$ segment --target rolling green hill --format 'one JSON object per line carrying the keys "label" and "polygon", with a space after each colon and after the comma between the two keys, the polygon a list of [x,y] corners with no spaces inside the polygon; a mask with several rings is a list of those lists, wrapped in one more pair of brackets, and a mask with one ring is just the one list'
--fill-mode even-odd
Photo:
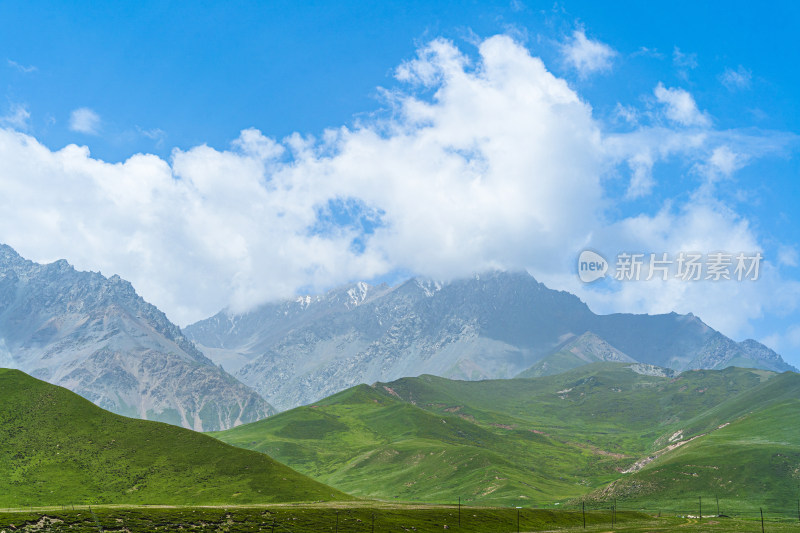
{"label": "rolling green hill", "polygon": [[[368,497],[450,503],[460,496],[466,503],[524,505],[581,497],[634,474],[622,474],[644,458],[657,454],[666,459],[678,450],[692,450],[705,434],[716,435],[718,426],[739,420],[746,411],[771,406],[786,377],[768,371],[734,368],[685,372],[675,378],[661,375],[651,366],[625,363],[594,363],[557,375],[536,378],[469,382],[426,376],[355,387],[312,405],[294,409],[262,421],[213,434],[225,442],[267,453],[306,474],[352,494]],[[684,446],[673,446],[697,438]]]}
{"label": "rolling green hill", "polygon": [[647,502],[670,501],[696,501],[699,495],[707,498],[718,497],[726,502],[736,502],[736,509],[757,508],[762,503],[793,510],[797,501],[800,476],[800,374],[784,373],[723,403],[692,423],[702,425],[717,424],[713,430],[667,453],[660,455],[637,471],[621,479],[591,496],[595,498],[619,497]]}
{"label": "rolling green hill", "polygon": [[531,379],[493,380],[478,382],[455,381],[429,376],[402,379],[389,384],[376,384],[377,389],[427,410],[438,413],[456,410],[460,416],[469,418],[482,425],[500,424],[535,429],[560,439],[598,447],[609,452],[638,455],[659,449],[677,430],[684,429],[684,439],[712,428],[716,420],[699,418],[689,431],[682,426],[727,400],[755,387],[777,374],[761,370],[730,368],[721,371],[709,370],[688,371],[674,378],[650,374],[653,367],[621,363],[593,363],[561,374]]}
{"label": "rolling green hill", "polygon": [[[566,478],[555,466],[578,458],[585,466],[593,455],[591,451],[564,444],[532,431],[484,427],[453,414],[432,413],[365,385],[361,385],[333,396],[315,405],[295,409],[232,431],[212,434],[231,444],[265,452],[276,457],[315,478],[359,496],[387,499],[450,503],[461,497],[466,501],[503,504],[510,502],[529,503],[550,500],[552,494],[578,496],[586,490],[580,487],[581,472],[570,473]],[[614,470],[612,465],[599,468],[609,472]]]}
{"label": "rolling green hill", "polygon": [[264,455],[229,446],[203,434],[161,423],[126,418],[103,410],[70,391],[35,379],[17,370],[0,369],[0,507],[55,505],[86,503],[143,503],[176,504],[257,503],[348,499],[346,495],[298,473]]}

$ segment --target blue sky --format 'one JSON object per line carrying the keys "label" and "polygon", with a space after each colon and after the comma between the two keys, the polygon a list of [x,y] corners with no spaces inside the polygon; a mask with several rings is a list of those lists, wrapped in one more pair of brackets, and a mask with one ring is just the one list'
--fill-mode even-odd
{"label": "blue sky", "polygon": [[[65,258],[80,268],[120,274],[181,325],[208,316],[226,304],[240,310],[263,301],[358,279],[395,279],[411,273],[445,279],[489,268],[525,268],[549,285],[578,293],[598,312],[693,312],[735,339],[755,336],[800,366],[800,297],[798,139],[800,124],[796,36],[800,4],[776,1],[767,8],[747,2],[378,2],[6,2],[0,3],[0,208],[0,239],[33,260]],[[702,251],[763,251],[764,278],[753,283],[580,284],[573,260],[587,246],[611,256],[623,250],[675,254],[691,245]]]}
{"label": "blue sky", "polygon": [[[768,9],[753,7],[751,2],[678,2],[668,3],[616,2],[611,5],[594,2],[382,2],[376,3],[348,2],[34,2],[11,1],[0,4],[0,45],[6,56],[2,76],[6,108],[23,103],[32,114],[31,127],[37,138],[55,149],[71,142],[87,143],[95,155],[108,161],[120,161],[141,150],[167,156],[173,147],[187,148],[202,143],[224,148],[245,127],[257,127],[267,135],[280,138],[295,131],[316,133],[325,128],[352,123],[353,118],[379,108],[375,87],[393,85],[392,70],[430,38],[443,37],[463,42],[500,33],[514,34],[545,60],[552,71],[569,76],[569,70],[558,64],[557,43],[578,26],[583,26],[589,35],[630,56],[647,48],[663,56],[626,57],[613,75],[579,84],[581,94],[602,112],[649,91],[654,79],[694,89],[693,96],[725,127],[755,126],[797,132],[800,122],[796,99],[798,48],[793,45],[794,23],[800,18],[800,6],[793,2],[776,2]],[[85,137],[68,130],[68,115],[73,109],[87,106],[101,115],[103,136]],[[751,90],[726,94],[719,91],[718,75],[725,69],[741,65],[753,75]],[[691,66],[678,69],[672,60],[677,47]],[[141,132],[162,131],[164,136],[152,140]]]}

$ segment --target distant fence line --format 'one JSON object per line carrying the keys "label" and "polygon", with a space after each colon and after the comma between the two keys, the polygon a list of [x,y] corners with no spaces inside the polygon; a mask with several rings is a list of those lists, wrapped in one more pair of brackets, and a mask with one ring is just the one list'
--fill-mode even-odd
{"label": "distant fence line", "polygon": [[559,505],[546,505],[548,509],[561,509],[567,512],[578,513],[580,507],[585,506],[586,511],[635,511],[657,516],[673,516],[693,518],[700,520],[718,517],[769,522],[796,522],[800,525],[800,497],[768,498],[760,498],[750,503],[745,498],[730,499],[704,495],[695,497],[651,499],[645,501],[629,500],[595,500],[578,503],[573,502]]}
{"label": "distant fence line", "polygon": [[[697,496],[697,497],[653,499],[642,501],[633,500],[577,501],[555,504],[530,504],[522,506],[472,506],[462,500],[437,504],[426,502],[402,502],[422,507],[409,507],[408,511],[419,514],[450,509],[454,520],[450,528],[457,529],[463,522],[465,526],[476,516],[480,517],[493,513],[502,512],[509,523],[510,531],[518,530],[521,523],[542,519],[542,512],[552,512],[563,517],[571,517],[569,528],[592,527],[603,525],[615,526],[618,512],[638,512],[654,516],[690,518],[702,521],[721,517],[742,520],[759,521],[763,523],[794,522],[800,524],[800,498],[770,498],[760,499],[750,504],[744,499],[731,500],[714,496]],[[330,529],[335,532],[357,531],[372,532],[381,530],[381,514],[403,513],[402,503],[399,507],[381,507],[385,502],[376,502],[376,507],[370,507],[369,501],[357,506],[348,507],[344,501],[342,507],[319,508],[320,513],[330,513]],[[104,513],[127,509],[139,509],[143,510],[160,508],[225,510],[234,511],[238,509],[261,509],[270,513],[284,512],[290,508],[273,504],[188,506],[174,505],[94,505],[95,510],[102,508]],[[33,507],[29,506],[0,509],[0,512],[11,513],[29,512],[43,515],[55,511],[89,511],[101,532],[100,523],[90,504],[65,504],[53,506]],[[292,532],[292,524],[274,517],[263,524],[263,530],[272,532]],[[354,514],[363,514],[367,517],[356,525],[350,518]],[[301,502],[296,508],[313,509],[313,505],[304,506]]]}

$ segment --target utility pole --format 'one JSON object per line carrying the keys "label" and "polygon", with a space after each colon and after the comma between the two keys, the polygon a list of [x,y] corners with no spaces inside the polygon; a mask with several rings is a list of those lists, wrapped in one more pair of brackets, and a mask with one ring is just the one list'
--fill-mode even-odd
{"label": "utility pole", "polygon": [[614,498],[612,506],[611,515],[612,529],[613,529],[615,525],[616,505],[616,498]]}
{"label": "utility pole", "polygon": [[702,497],[699,497],[699,520],[702,521]]}
{"label": "utility pole", "polygon": [[583,524],[583,528],[586,529],[586,525],[585,506],[585,502],[586,501],[582,502],[582,508]]}
{"label": "utility pole", "polygon": [[459,496],[458,501],[458,522],[459,528],[461,525],[461,499]]}

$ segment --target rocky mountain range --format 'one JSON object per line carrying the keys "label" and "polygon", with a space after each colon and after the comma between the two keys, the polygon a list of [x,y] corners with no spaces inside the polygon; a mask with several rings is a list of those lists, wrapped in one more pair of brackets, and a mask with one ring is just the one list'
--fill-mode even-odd
{"label": "rocky mountain range", "polygon": [[653,365],[676,371],[699,368],[752,367],[778,371],[795,370],[773,351],[753,340],[734,342],[692,315],[596,315],[573,294],[549,289],[526,273],[495,272],[446,283],[416,278],[394,287],[360,282],[317,295],[266,304],[242,315],[224,312],[180,330],[163,313],[137,295],[132,285],[118,277],[77,271],[64,260],[42,266],[22,258],[11,248],[0,244],[0,366],[19,369],[41,379],[69,388],[104,408],[123,415],[163,421],[202,431],[223,429],[262,418],[279,410],[310,403],[355,385],[424,374],[469,380],[547,375],[597,361],[616,361]]}
{"label": "rocky mountain range", "polygon": [[[755,341],[734,342],[690,314],[639,315],[627,314],[597,315],[573,294],[549,289],[525,272],[495,272],[446,283],[415,278],[395,287],[358,283],[329,291],[325,295],[307,296],[263,306],[241,315],[225,311],[185,328],[185,333],[208,356],[265,397],[280,410],[312,402],[355,385],[424,374],[467,380],[514,377],[542,361],[572,369],[579,364],[602,360],[636,362],[674,370],[723,368],[732,365],[780,371],[795,370],[776,353]],[[565,363],[561,358],[566,353],[571,360]]]}
{"label": "rocky mountain range", "polygon": [[70,389],[106,409],[123,415],[167,422],[202,431],[224,429],[260,419],[274,412],[273,408],[254,391],[220,368],[198,350],[163,313],[140,297],[129,283],[116,276],[107,278],[98,273],[77,271],[64,260],[42,265],[24,259],[8,246],[0,245],[0,367],[16,368],[41,379]]}

